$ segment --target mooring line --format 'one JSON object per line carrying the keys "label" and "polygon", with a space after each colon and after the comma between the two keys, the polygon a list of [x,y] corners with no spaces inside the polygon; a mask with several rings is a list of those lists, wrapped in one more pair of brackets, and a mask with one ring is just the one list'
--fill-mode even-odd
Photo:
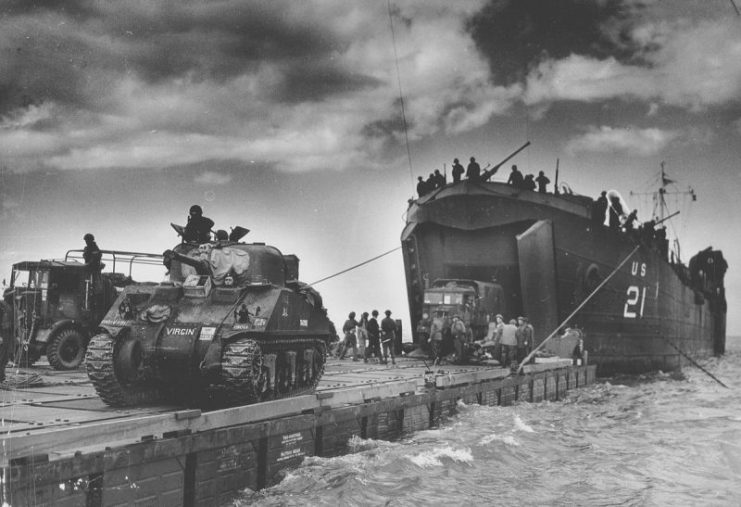
{"label": "mooring line", "polygon": [[663,336],[660,337],[665,340],[668,344],[683,356],[687,359],[695,366],[705,373],[722,386],[728,389],[729,387],[722,382],[699,364],[667,338]]}
{"label": "mooring line", "polygon": [[332,278],[340,275],[376,260],[389,254],[401,249],[401,245],[374,257],[358,264],[349,268],[343,270],[327,277],[326,277],[307,285],[312,286]]}
{"label": "mooring line", "polygon": [[[544,344],[556,335],[559,330],[602,288],[611,277],[615,275],[640,247],[638,244],[626,257],[582,302],[564,321],[519,364],[517,372],[521,373],[523,367]],[[695,366],[705,373],[722,386],[728,388],[726,385],[700,365],[693,359],[679,348],[666,337],[661,336],[668,344],[688,360]]]}
{"label": "mooring line", "polygon": [[637,245],[614,270],[588,295],[570,315],[559,324],[551,334],[525,357],[518,367],[517,372],[521,373],[523,367],[545,343],[555,336],[560,329],[573,318],[574,315],[603,287],[627,262],[640,247],[642,245]]}

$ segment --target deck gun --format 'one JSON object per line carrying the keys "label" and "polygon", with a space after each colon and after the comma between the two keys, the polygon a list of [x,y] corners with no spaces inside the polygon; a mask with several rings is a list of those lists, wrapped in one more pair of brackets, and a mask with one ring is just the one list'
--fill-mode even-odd
{"label": "deck gun", "polygon": [[481,177],[481,181],[486,181],[497,172],[500,167],[512,158],[531,144],[529,140],[523,145],[500,162],[491,168],[487,170],[483,173]]}

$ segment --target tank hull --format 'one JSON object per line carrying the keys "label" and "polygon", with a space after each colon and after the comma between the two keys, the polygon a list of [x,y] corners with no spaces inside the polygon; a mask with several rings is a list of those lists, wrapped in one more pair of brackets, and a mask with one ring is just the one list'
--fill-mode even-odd
{"label": "tank hull", "polygon": [[[668,262],[659,249],[633,235],[594,224],[590,218],[592,200],[586,197],[545,194],[516,189],[505,184],[465,182],[448,186],[411,204],[402,238],[410,311],[413,322],[419,321],[422,311],[421,296],[426,283],[437,278],[468,278],[486,281],[496,280],[504,289],[503,313],[507,319],[526,314],[535,328],[535,344],[540,343],[575,311],[568,324],[585,330],[590,363],[596,363],[598,376],[676,369],[682,365],[682,357],[673,345],[695,359],[721,353],[725,345],[725,302],[722,295],[706,296],[684,276],[685,266]],[[585,299],[608,277],[607,282],[581,307]]]}
{"label": "tank hull", "polygon": [[165,252],[172,281],[156,284],[138,284],[127,287],[104,318],[88,349],[86,365],[89,376],[102,400],[111,406],[133,406],[167,400],[174,403],[204,408],[243,405],[307,393],[315,388],[324,370],[327,342],[332,338],[331,325],[318,292],[296,280],[286,280],[287,275],[297,275],[297,260],[285,258],[276,248],[260,244],[223,242],[203,245],[180,245],[176,248],[184,252]]}

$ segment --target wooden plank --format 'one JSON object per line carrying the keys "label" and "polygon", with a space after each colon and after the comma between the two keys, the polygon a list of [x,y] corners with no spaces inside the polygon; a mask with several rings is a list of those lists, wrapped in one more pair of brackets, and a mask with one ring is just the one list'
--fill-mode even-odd
{"label": "wooden plank", "polygon": [[[37,426],[65,425],[102,420],[106,420],[125,417],[129,414],[112,411],[89,411],[42,406],[24,405],[19,405],[12,408],[7,415],[9,420],[20,422],[34,423]],[[10,424],[10,431],[14,431],[13,424]]]}
{"label": "wooden plank", "polygon": [[[166,432],[187,430],[198,432],[292,415],[315,409],[320,406],[315,394],[265,402],[255,405],[217,410],[186,419],[178,419],[178,412],[106,421],[95,424],[32,431],[25,435],[14,434],[10,436],[3,434],[0,438],[0,445],[7,449],[0,457],[0,466],[6,466],[11,459],[36,454],[73,450],[83,445],[104,444],[112,440],[134,442],[144,437],[152,436],[159,437]],[[12,443],[3,444],[6,439],[12,439]]]}
{"label": "wooden plank", "polygon": [[380,398],[384,399],[396,397],[404,394],[416,392],[417,385],[416,381],[398,381],[387,383],[378,383],[371,386],[366,386],[330,391],[318,401],[322,407],[338,407],[350,404],[360,404],[372,399]]}
{"label": "wooden plank", "polygon": [[498,368],[494,369],[489,369],[478,371],[459,373],[450,373],[443,375],[437,375],[435,378],[435,384],[437,388],[446,388],[464,384],[468,384],[497,379],[504,378],[510,375],[510,370],[505,368]]}
{"label": "wooden plank", "polygon": [[60,396],[59,394],[47,393],[24,393],[16,397],[5,399],[0,403],[0,407],[6,407],[23,404],[42,403],[49,401],[60,401],[76,399],[90,398],[94,398],[97,396],[93,395],[82,397],[75,395]]}
{"label": "wooden plank", "polygon": [[97,395],[92,385],[93,384],[71,384],[69,385],[63,385],[41,386],[35,388],[17,389],[8,392],[13,395],[32,396],[35,394],[45,394],[73,396],[82,396]]}
{"label": "wooden plank", "polygon": [[533,373],[552,370],[568,367],[572,365],[572,361],[569,359],[560,359],[560,360],[543,363],[529,364],[522,367],[523,373]]}

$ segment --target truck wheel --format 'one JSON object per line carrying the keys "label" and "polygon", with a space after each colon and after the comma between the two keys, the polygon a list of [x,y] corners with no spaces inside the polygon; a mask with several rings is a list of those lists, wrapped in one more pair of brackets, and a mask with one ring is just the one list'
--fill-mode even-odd
{"label": "truck wheel", "polygon": [[70,370],[78,368],[82,363],[85,356],[85,340],[83,336],[79,331],[72,329],[67,329],[62,331],[56,336],[52,340],[47,347],[46,354],[50,365],[57,370]]}

